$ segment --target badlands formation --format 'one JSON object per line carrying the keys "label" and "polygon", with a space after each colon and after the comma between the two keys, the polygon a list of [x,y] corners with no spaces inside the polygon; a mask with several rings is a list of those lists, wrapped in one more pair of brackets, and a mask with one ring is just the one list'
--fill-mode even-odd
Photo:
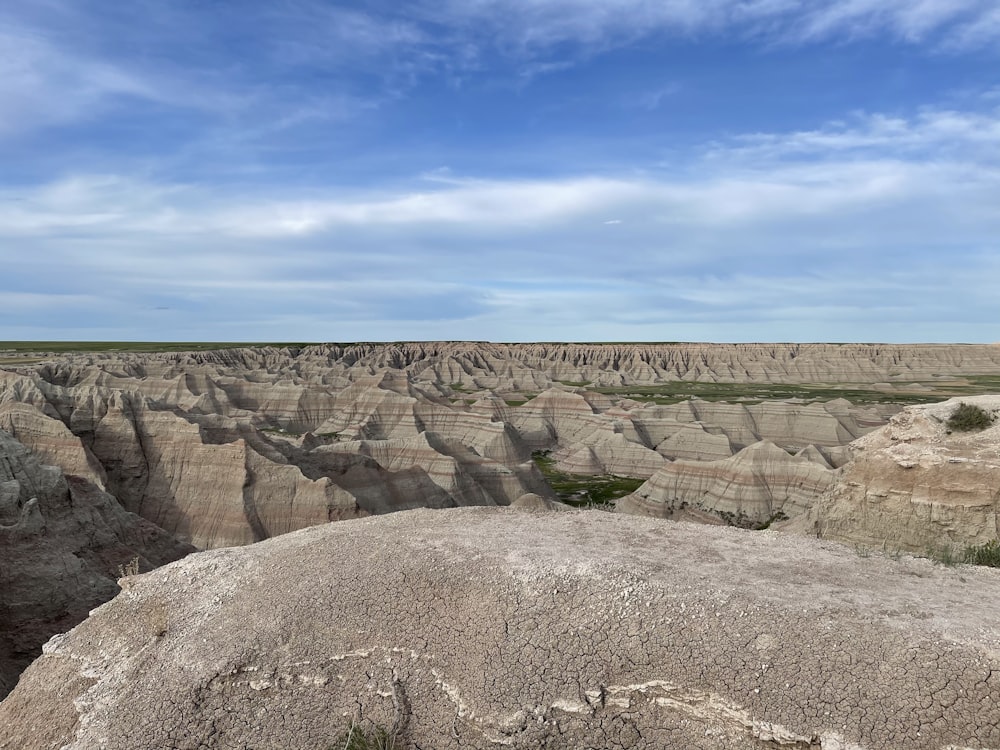
{"label": "badlands formation", "polygon": [[[53,640],[0,710],[0,748],[129,748],[159,725],[170,731],[150,747],[329,748],[352,717],[398,727],[407,747],[998,748],[996,571],[938,570],[925,561],[860,557],[850,547],[876,547],[899,553],[988,544],[1000,536],[1000,426],[969,434],[948,432],[944,422],[960,400],[1000,413],[1000,396],[972,395],[1000,382],[1000,346],[778,345],[523,345],[440,343],[231,349],[181,353],[82,353],[3,360],[0,382],[0,698],[50,635],[67,630],[118,592],[117,569],[135,559],[142,573],[198,549],[210,550],[148,575],[123,578],[126,590],[65,638]],[[568,477],[573,487],[633,482],[609,513],[561,511],[587,496],[560,489]],[[711,524],[773,529],[755,533]],[[846,541],[846,549],[806,537]]]}

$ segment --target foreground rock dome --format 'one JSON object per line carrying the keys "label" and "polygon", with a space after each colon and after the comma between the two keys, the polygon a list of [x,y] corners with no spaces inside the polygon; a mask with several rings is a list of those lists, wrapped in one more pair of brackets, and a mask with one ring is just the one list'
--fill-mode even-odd
{"label": "foreground rock dome", "polygon": [[250,546],[198,553],[148,574],[123,579],[123,592],[68,634],[53,638],[0,707],[0,749],[105,750],[227,748],[328,750],[353,722],[398,731],[400,748],[721,748],[927,749],[1000,748],[1000,570],[939,567],[926,560],[865,557],[831,542],[595,512],[527,513],[507,509],[469,508],[444,511],[417,510],[314,527]]}

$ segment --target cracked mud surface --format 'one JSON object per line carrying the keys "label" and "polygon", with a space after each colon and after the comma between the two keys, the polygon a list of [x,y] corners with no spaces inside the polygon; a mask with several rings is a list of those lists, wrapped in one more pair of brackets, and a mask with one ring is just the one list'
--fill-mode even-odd
{"label": "cracked mud surface", "polygon": [[594,513],[527,514],[503,509],[455,509],[445,513],[420,510],[311,528],[249,547],[197,554],[146,575],[124,580],[125,591],[68,635],[54,638],[0,709],[0,748],[89,750],[237,748],[326,750],[353,719],[397,729],[409,748],[864,748],[998,748],[1000,740],[1000,570],[938,567],[924,560],[860,557],[848,548],[817,540]]}

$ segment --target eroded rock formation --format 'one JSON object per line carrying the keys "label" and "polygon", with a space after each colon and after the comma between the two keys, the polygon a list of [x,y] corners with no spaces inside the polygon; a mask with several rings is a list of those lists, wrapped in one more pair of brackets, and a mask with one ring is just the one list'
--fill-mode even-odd
{"label": "eroded rock formation", "polygon": [[64,632],[86,617],[89,610],[113,597],[118,591],[118,568],[136,560],[143,571],[176,559],[193,550],[153,524],[124,510],[115,499],[81,476],[65,477],[57,467],[42,465],[34,454],[4,431],[0,430],[0,698],[12,689],[19,673],[39,654],[42,643],[55,633]]}
{"label": "eroded rock formation", "polygon": [[828,538],[870,546],[924,553],[946,547],[959,548],[987,543],[1000,538],[1000,418],[987,430],[968,432],[949,432],[946,421],[962,400],[998,414],[1000,410],[1000,396],[975,396],[924,406],[908,407],[891,419],[887,426],[851,444],[852,459],[835,487],[816,502],[806,522],[796,528]]}
{"label": "eroded rock formation", "polygon": [[819,496],[835,484],[837,475],[816,449],[795,456],[767,441],[760,441],[744,449],[732,457],[716,461],[700,461],[680,460],[665,465],[636,491],[618,501],[616,508],[619,512],[669,518],[676,512],[690,508],[709,512],[734,524],[744,526],[759,526],[775,520],[792,518],[808,511]]}
{"label": "eroded rock formation", "polygon": [[[39,455],[75,475],[84,476],[114,494],[125,507],[200,548],[245,544],[314,524],[415,507],[451,507],[470,504],[505,505],[527,492],[552,494],[530,459],[530,450],[496,404],[492,410],[459,408],[435,392],[434,383],[418,383],[401,371],[352,369],[350,378],[335,370],[300,378],[294,360],[287,354],[282,366],[241,372],[214,365],[166,364],[153,355],[80,366],[72,358],[25,371],[0,373],[0,424],[20,435]],[[250,354],[241,351],[217,358],[245,360]]]}
{"label": "eroded rock formation", "polygon": [[[732,357],[745,358],[745,372],[772,379],[819,375],[810,361],[827,356],[835,369],[837,347],[559,346],[445,343],[372,346],[240,349],[213,352],[146,354],[116,353],[67,355],[37,365],[0,370],[0,423],[44,459],[111,492],[125,507],[200,548],[245,544],[314,524],[417,507],[504,505],[527,493],[554,496],[531,461],[532,450],[550,450],[558,468],[571,473],[651,477],[674,459],[721,460],[762,439],[796,451],[815,444],[833,466],[841,460],[840,446],[880,424],[893,409],[854,406],[840,399],[823,403],[720,403],[694,399],[669,405],[643,403],[561,383],[572,380],[619,385],[685,379],[733,380]],[[992,349],[930,350],[911,351],[916,362],[934,362],[942,368],[991,366]],[[899,349],[890,355],[878,348],[851,350],[868,364],[856,376],[889,378],[888,364],[905,374]],[[541,392],[520,405],[518,396],[529,389]]]}
{"label": "eroded rock formation", "polygon": [[512,510],[469,508],[440,513],[423,510],[315,527],[244,548],[199,553],[147,575],[126,579],[125,590],[70,633],[53,639],[0,708],[0,748],[7,750],[133,750],[137,747],[281,749],[330,747],[353,722],[398,730],[404,748],[626,748],[930,750],[1000,747],[1000,571],[982,569],[954,570],[911,559],[863,558],[840,546],[811,539],[589,512],[526,515]]}

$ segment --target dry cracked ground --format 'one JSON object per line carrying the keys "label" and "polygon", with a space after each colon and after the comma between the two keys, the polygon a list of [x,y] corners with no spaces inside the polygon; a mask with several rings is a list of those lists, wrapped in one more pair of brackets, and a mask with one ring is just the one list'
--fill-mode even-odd
{"label": "dry cracked ground", "polygon": [[947,567],[913,556],[995,548],[1000,531],[1000,425],[969,433],[950,431],[947,420],[961,401],[1000,413],[1000,345],[527,345],[423,343],[232,348],[203,351],[0,352],[0,696],[0,748],[254,748],[330,750],[350,725],[388,730],[399,748],[1000,748],[1000,571],[970,566]]}

